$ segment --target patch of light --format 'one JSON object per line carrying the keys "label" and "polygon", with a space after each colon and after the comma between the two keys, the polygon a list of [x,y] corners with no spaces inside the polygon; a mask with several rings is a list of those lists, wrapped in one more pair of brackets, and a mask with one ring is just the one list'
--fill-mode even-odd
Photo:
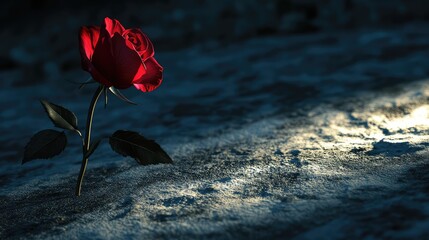
{"label": "patch of light", "polygon": [[[350,149],[358,147],[366,147],[382,139],[401,142],[405,141],[412,142],[416,142],[427,141],[429,136],[416,134],[416,132],[429,130],[429,105],[420,105],[407,114],[393,118],[385,114],[376,114],[368,116],[368,113],[356,114],[357,121],[352,122],[347,114],[339,113],[331,116],[327,119],[328,127],[321,126],[320,135],[315,136],[314,139],[317,139],[317,143],[323,150],[332,149]],[[355,124],[355,122],[361,123],[363,124]],[[366,121],[360,119],[366,119]]]}
{"label": "patch of light", "polygon": [[390,129],[395,130],[406,129],[416,127],[428,127],[429,125],[429,105],[423,105],[413,110],[410,114],[405,116],[402,118],[395,119],[391,121],[388,122],[387,127],[392,128]]}

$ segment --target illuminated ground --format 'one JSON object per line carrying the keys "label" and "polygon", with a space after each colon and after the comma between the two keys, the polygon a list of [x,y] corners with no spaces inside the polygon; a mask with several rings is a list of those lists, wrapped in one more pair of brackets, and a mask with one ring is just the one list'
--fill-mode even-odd
{"label": "illuminated ground", "polygon": [[[2,89],[0,154],[0,237],[48,239],[53,238],[110,238],[114,239],[191,238],[294,238],[298,239],[425,238],[429,237],[429,167],[427,147],[429,143],[429,63],[429,34],[425,31],[429,26],[416,24],[390,30],[260,38],[229,46],[201,45],[175,52],[157,53],[166,70],[165,81],[159,91],[149,94],[141,94],[133,90],[126,92],[139,106],[126,105],[112,98],[107,109],[97,108],[94,126],[96,135],[108,134],[117,129],[135,130],[157,140],[174,159],[176,164],[141,167],[131,159],[124,159],[111,151],[105,142],[91,159],[81,198],[73,197],[73,190],[80,164],[79,140],[70,136],[69,148],[58,158],[20,165],[21,150],[31,135],[38,130],[51,127],[37,99],[44,97],[76,111],[82,124],[93,85],[79,92],[75,86],[67,84],[49,84],[16,88],[10,86]],[[66,78],[86,77],[79,69],[62,74]],[[5,70],[2,75],[14,74]]]}

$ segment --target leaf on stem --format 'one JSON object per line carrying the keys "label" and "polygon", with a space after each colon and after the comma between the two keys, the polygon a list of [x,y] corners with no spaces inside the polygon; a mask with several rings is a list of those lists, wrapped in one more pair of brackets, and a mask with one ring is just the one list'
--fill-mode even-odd
{"label": "leaf on stem", "polygon": [[67,144],[67,140],[66,135],[62,132],[50,129],[46,129],[39,132],[34,135],[26,146],[25,148],[24,155],[22,162],[22,164],[35,159],[47,159],[60,154],[65,148]]}
{"label": "leaf on stem", "polygon": [[162,163],[173,163],[172,159],[168,155],[155,141],[147,139],[136,132],[130,131],[118,130],[109,138],[109,142],[113,150],[118,153],[124,156],[128,156],[132,157],[139,163],[143,165],[155,164]]}
{"label": "leaf on stem", "polygon": [[97,140],[92,142],[89,147],[89,148],[86,152],[84,156],[84,158],[89,158],[97,148],[99,145],[102,139],[97,139]]}
{"label": "leaf on stem", "polygon": [[117,89],[113,87],[109,87],[109,90],[115,95],[122,100],[128,103],[135,105],[137,105],[137,104],[131,101],[127,98]]}
{"label": "leaf on stem", "polygon": [[74,131],[81,135],[80,131],[78,129],[78,121],[76,116],[74,113],[67,109],[58,105],[48,102],[44,100],[41,100],[41,103],[46,111],[49,117],[52,121],[56,127],[62,128],[68,130]]}

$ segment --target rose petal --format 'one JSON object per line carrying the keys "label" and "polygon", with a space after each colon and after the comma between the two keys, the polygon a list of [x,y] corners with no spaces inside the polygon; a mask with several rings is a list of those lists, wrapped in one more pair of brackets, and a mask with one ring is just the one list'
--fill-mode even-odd
{"label": "rose petal", "polygon": [[91,59],[96,45],[98,41],[100,32],[100,28],[99,27],[91,26],[84,26],[80,28],[79,37],[79,45],[81,57],[82,64],[82,68],[87,71],[88,71],[90,62]]}
{"label": "rose petal", "polygon": [[100,35],[99,40],[95,48],[92,58],[92,63],[93,69],[96,69],[97,71],[93,77],[93,79],[103,84],[105,84],[107,80],[110,82],[110,86],[114,81],[115,71],[114,67],[115,63],[112,47],[112,42],[108,32],[104,28],[100,28]]}
{"label": "rose petal", "polygon": [[133,83],[134,78],[137,76],[144,75],[146,71],[141,58],[131,43],[123,38],[119,33],[115,33],[112,39],[112,47],[115,64],[110,66],[115,70],[114,77],[115,77],[112,81],[115,87],[119,89],[129,88]]}
{"label": "rose petal", "polygon": [[150,39],[148,38],[146,34],[142,33],[143,36],[146,42],[146,50],[142,55],[142,59],[144,59],[144,61],[145,61],[150,58],[153,57],[155,52],[154,53],[154,48],[152,43]]}
{"label": "rose petal", "polygon": [[137,38],[137,42],[140,44],[133,44],[139,53],[143,60],[144,61],[148,59],[149,58],[154,56],[154,50],[153,45],[149,38],[141,30],[136,28],[131,28],[133,29],[126,29],[123,33],[122,35],[126,38],[127,36]]}
{"label": "rose petal", "polygon": [[118,20],[114,19],[109,19],[111,18],[106,17],[103,22],[102,27],[108,31],[111,37],[116,33],[118,33],[122,35],[122,33],[125,29]]}
{"label": "rose petal", "polygon": [[134,86],[138,89],[144,92],[149,92],[155,90],[162,82],[162,77],[163,67],[155,60],[156,59],[152,57],[150,58],[149,58],[144,62],[146,66],[147,70],[146,74],[144,74],[141,78],[136,81],[134,81]]}
{"label": "rose petal", "polygon": [[90,63],[89,70],[90,73],[93,79],[97,81],[103,85],[109,87],[113,86],[113,83],[111,82],[104,76]]}
{"label": "rose petal", "polygon": [[142,64],[141,64],[135,76],[134,77],[132,82],[139,80],[146,72],[146,70],[147,72],[146,67],[144,63]]}

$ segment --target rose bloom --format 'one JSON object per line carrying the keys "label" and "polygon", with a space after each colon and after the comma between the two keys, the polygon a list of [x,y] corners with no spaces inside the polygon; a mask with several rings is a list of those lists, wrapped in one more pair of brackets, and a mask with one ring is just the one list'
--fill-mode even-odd
{"label": "rose bloom", "polygon": [[101,27],[93,26],[85,26],[81,27],[79,37],[82,66],[84,70],[89,72],[94,80],[107,87],[114,87],[120,89],[125,89],[133,85],[138,89],[144,92],[150,92],[157,88],[162,82],[162,73],[163,69],[154,58],[154,48],[149,38],[138,28],[125,29],[118,20],[106,17]]}

